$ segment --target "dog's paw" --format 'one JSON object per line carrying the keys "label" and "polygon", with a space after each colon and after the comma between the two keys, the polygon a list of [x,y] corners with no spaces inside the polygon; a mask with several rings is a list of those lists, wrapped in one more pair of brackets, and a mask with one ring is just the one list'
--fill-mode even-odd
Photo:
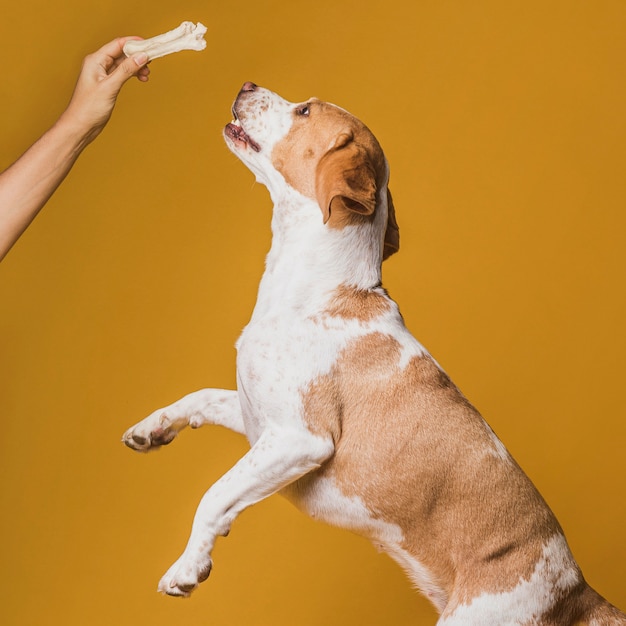
{"label": "dog's paw", "polygon": [[176,421],[170,418],[165,411],[159,410],[132,427],[125,432],[122,438],[123,443],[134,450],[142,452],[157,449],[172,442],[180,430],[183,426]]}
{"label": "dog's paw", "polygon": [[167,573],[163,576],[158,586],[158,591],[165,594],[176,597],[189,597],[198,585],[203,582],[208,578],[212,568],[212,563],[211,559],[208,555],[204,557],[194,560],[190,560],[183,554],[170,568]]}

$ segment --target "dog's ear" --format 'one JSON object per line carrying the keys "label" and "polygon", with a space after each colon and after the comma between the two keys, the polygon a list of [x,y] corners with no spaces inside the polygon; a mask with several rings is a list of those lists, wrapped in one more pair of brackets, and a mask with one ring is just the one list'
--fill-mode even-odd
{"label": "dog's ear", "polygon": [[388,215],[387,226],[384,239],[383,260],[384,260],[399,250],[400,243],[399,230],[395,215],[395,210],[391,194],[388,188],[387,192],[388,208]]}
{"label": "dog's ear", "polygon": [[316,170],[316,196],[322,212],[324,224],[330,221],[332,226],[340,227],[348,221],[350,213],[368,216],[373,215],[376,205],[376,172],[365,150],[354,141],[351,133],[346,133],[339,136],[329,151],[321,158]]}
{"label": "dog's ear", "polygon": [[[376,207],[377,183],[376,170],[365,149],[357,145],[350,133],[341,135],[329,151],[323,156],[318,165],[316,176],[316,196],[323,215],[324,224],[330,221],[331,226],[341,227],[348,222],[350,214],[357,214],[363,216],[372,216]],[[388,219],[384,240],[383,261],[399,250],[399,230],[395,215],[395,211],[391,193],[387,189]]]}

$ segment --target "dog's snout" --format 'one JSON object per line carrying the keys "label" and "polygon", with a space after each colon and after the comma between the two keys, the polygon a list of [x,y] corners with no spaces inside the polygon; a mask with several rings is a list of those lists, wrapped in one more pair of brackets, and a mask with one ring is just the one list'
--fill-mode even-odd
{"label": "dog's snout", "polygon": [[241,92],[251,92],[256,90],[257,89],[257,85],[252,82],[248,81],[243,84],[243,85],[241,89]]}

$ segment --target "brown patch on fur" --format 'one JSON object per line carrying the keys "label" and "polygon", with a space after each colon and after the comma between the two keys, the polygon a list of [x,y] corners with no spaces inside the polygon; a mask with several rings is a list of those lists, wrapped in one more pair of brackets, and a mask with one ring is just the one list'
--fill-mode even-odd
{"label": "brown patch on fur", "polygon": [[391,193],[388,188],[387,193],[388,215],[388,222],[385,235],[384,243],[383,260],[385,260],[390,256],[399,250],[400,242],[399,229],[395,215],[395,209]]}
{"label": "brown patch on fur", "polygon": [[337,151],[351,144],[361,146],[363,151],[372,152],[372,162],[379,176],[384,175],[384,159],[382,150],[369,130],[358,119],[336,106],[317,100],[310,100],[310,112],[308,116],[295,115],[290,132],[274,148],[272,158],[274,166],[285,178],[288,184],[310,198],[317,199],[316,187],[317,169],[320,160],[331,151]]}
{"label": "brown patch on fur", "polygon": [[496,453],[490,429],[445,373],[428,357],[414,357],[403,370],[398,365],[402,347],[394,338],[381,333],[372,333],[356,341],[344,350],[332,371],[316,380],[303,395],[306,422],[313,433],[333,436],[337,452],[320,470],[300,480],[291,492],[295,495],[318,477],[329,476],[347,497],[358,496],[375,518],[401,527],[405,540],[401,547],[428,569],[453,603],[465,603],[480,592],[498,593],[515,588],[521,577],[530,578],[546,540],[561,530],[555,518],[529,479],[514,462],[501,459]]}
{"label": "brown patch on fur", "polygon": [[[382,149],[373,135],[365,125],[356,118],[339,107],[313,99],[309,104],[309,116],[295,115],[291,130],[275,147],[272,154],[273,165],[284,177],[289,185],[304,195],[316,200],[320,206],[324,221],[332,228],[340,228],[372,220],[377,204],[377,192],[385,184],[386,164]],[[390,205],[384,252],[384,259],[399,249],[398,228],[391,198],[387,196]]]}
{"label": "brown patch on fur", "polygon": [[333,228],[341,228],[351,223],[351,218],[358,216],[373,216],[377,202],[378,181],[385,172],[381,149],[374,151],[365,146],[362,138],[356,138],[351,134],[351,139],[338,147],[334,147],[325,153],[319,161],[316,172],[316,197],[322,211],[324,222]]}
{"label": "brown patch on fur", "polygon": [[356,319],[362,322],[370,321],[390,311],[391,306],[390,301],[386,294],[382,289],[376,290],[361,290],[345,285],[341,285],[335,292],[324,312],[333,317],[340,317],[346,319]]}
{"label": "brown patch on fur", "polygon": [[544,626],[626,626],[626,616],[586,584],[582,577],[579,585],[563,594],[550,611],[541,616],[539,623]]}

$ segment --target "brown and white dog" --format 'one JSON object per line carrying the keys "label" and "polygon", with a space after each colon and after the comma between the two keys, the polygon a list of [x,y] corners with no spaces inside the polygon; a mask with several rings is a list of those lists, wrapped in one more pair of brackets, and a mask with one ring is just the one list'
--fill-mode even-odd
{"label": "brown and white dog", "polygon": [[272,241],[252,318],[237,343],[237,391],[204,389],[157,411],[125,433],[124,443],[141,452],[169,443],[183,427],[220,424],[245,435],[252,446],[248,453],[206,492],[198,508],[186,550],[158,584],[162,593],[187,597],[209,574],[215,537],[227,534],[235,517],[247,507],[279,491],[309,515],[366,536],[395,559],[440,612],[439,625],[626,625],[626,617],[587,585],[550,508],[481,416],[405,326],[396,304],[381,287],[381,262],[399,248],[398,229],[388,188],[388,165],[377,140],[359,120],[337,106],[313,99],[297,105],[251,83],[245,83],[233,106],[234,120],[224,130],[227,145],[267,187],[273,200]]}

